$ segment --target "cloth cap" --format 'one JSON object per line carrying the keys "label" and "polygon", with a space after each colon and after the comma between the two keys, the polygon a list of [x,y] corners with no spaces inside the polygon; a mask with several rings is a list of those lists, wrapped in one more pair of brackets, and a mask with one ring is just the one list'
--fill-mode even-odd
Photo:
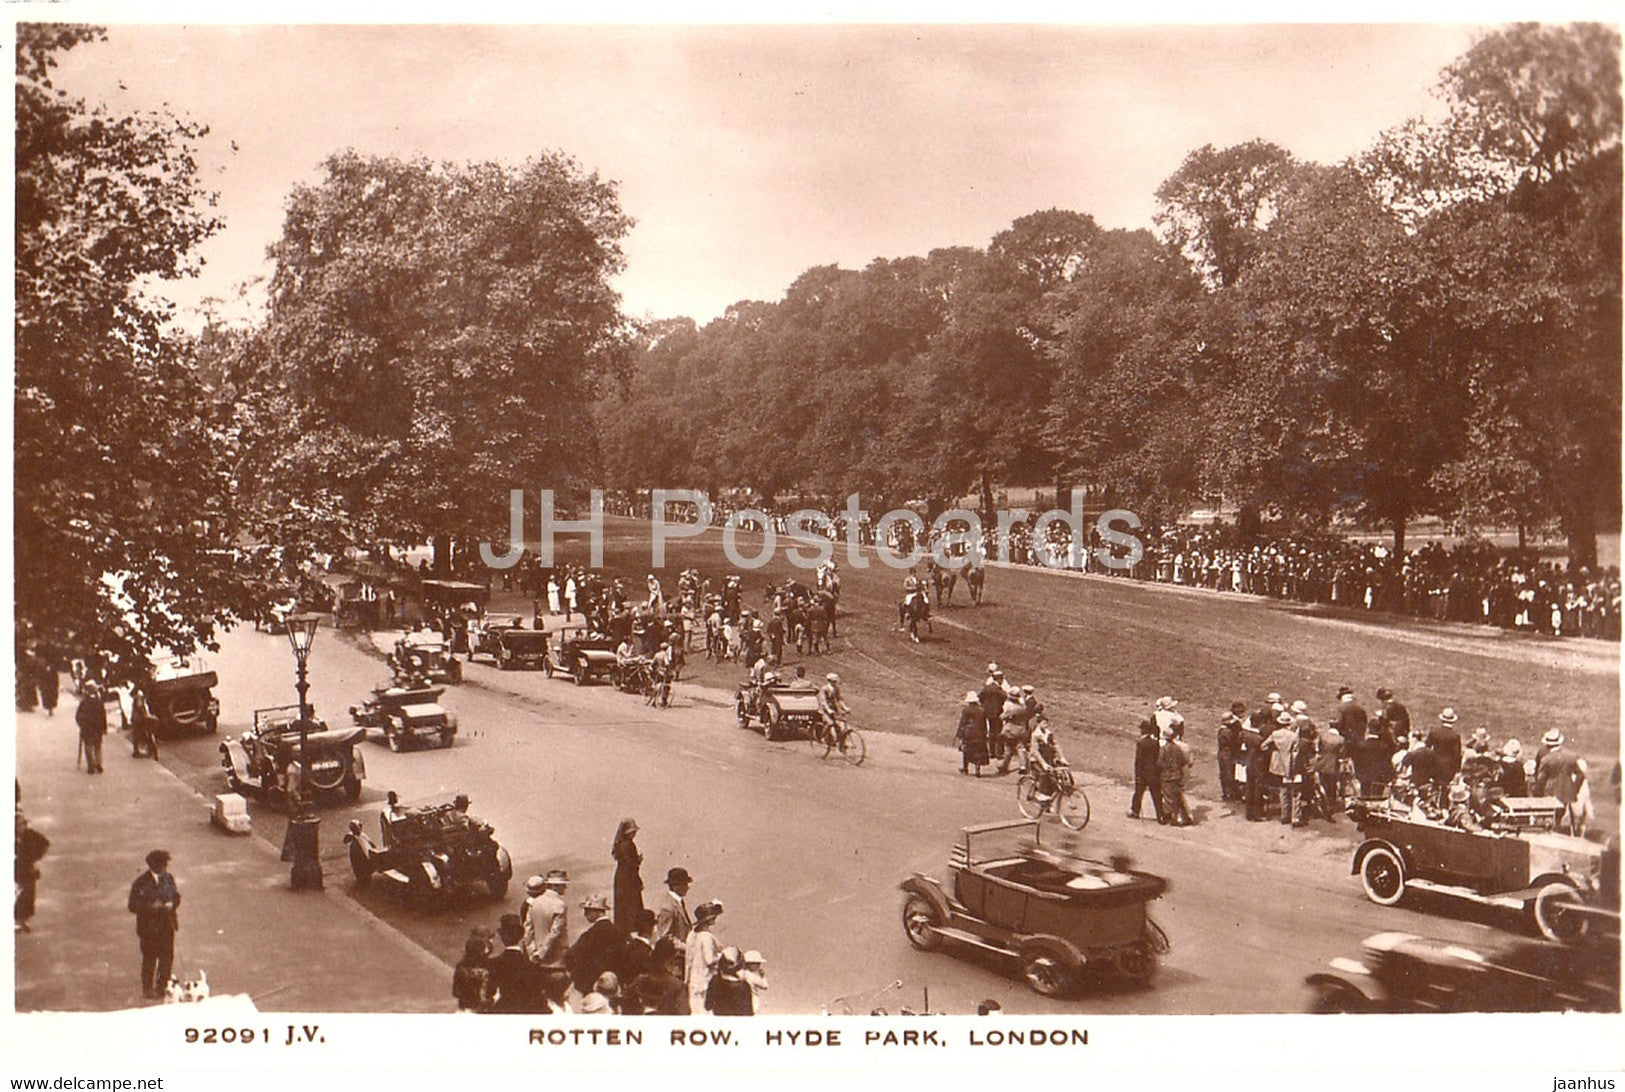
{"label": "cloth cap", "polygon": [[608,898],[602,894],[594,894],[583,900],[581,904],[583,910],[589,910],[608,911],[610,907]]}
{"label": "cloth cap", "polygon": [[1163,696],[1156,699],[1155,708],[1158,710],[1168,710],[1173,708],[1176,704],[1175,699],[1170,696]]}
{"label": "cloth cap", "polygon": [[1030,694],[1035,693],[1035,688],[1030,685],[1024,685],[1020,687],[1022,694]]}
{"label": "cloth cap", "polygon": [[1544,734],[1542,738],[1542,743],[1548,746],[1558,746],[1564,743],[1564,737],[1559,729],[1553,728]]}
{"label": "cloth cap", "polygon": [[1390,700],[1394,697],[1392,689],[1386,687],[1382,687],[1377,690],[1376,695],[1379,700]]}
{"label": "cloth cap", "polygon": [[537,894],[545,889],[547,881],[541,875],[533,875],[526,880],[525,886],[528,893],[533,894]]}

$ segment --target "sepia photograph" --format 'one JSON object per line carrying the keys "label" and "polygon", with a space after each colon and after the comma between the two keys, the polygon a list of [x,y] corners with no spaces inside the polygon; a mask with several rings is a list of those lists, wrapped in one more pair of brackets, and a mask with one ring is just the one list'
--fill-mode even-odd
{"label": "sepia photograph", "polygon": [[[1397,1054],[1348,1058],[1348,1073],[1398,1069],[1423,1040],[1469,1037],[1489,1087],[1614,1089],[1625,1076],[1620,1034],[1622,103],[1619,11],[1420,11],[1385,22],[1081,21],[877,7],[769,23],[767,12],[491,13],[477,8],[229,10],[29,3],[6,11],[15,64],[11,335],[15,728],[0,746],[16,786],[11,1006],[0,1013],[11,1088],[142,1090],[207,1073],[329,1086],[387,1052],[409,1089],[479,1070],[676,1073],[1037,1071],[1073,1075],[1313,1073],[1336,1044],[1409,1041]],[[452,1037],[462,1052],[401,1054]]]}

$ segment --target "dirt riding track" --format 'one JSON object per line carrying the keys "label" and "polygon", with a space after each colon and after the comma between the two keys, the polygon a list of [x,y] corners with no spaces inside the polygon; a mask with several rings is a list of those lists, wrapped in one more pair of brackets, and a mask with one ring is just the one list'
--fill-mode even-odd
{"label": "dirt riding track", "polygon": [[[1190,726],[1187,737],[1199,757],[1193,795],[1217,798],[1212,746],[1218,721],[1234,699],[1256,705],[1271,689],[1307,702],[1318,721],[1332,715],[1337,687],[1350,684],[1371,710],[1377,686],[1391,686],[1419,724],[1430,723],[1443,706],[1455,707],[1464,735],[1485,724],[1497,744],[1517,737],[1530,755],[1544,731],[1558,726],[1591,765],[1599,824],[1616,830],[1618,806],[1605,780],[1619,755],[1619,648],[1604,642],[1509,634],[1485,627],[1371,620],[1281,601],[1015,567],[990,570],[984,604],[972,609],[962,583],[951,607],[933,612],[934,632],[916,646],[894,627],[903,572],[885,566],[866,549],[867,570],[848,564],[842,548],[842,610],[832,654],[805,660],[810,676],[836,669],[862,727],[951,741],[962,694],[982,684],[986,663],[997,660],[1013,683],[1035,685],[1075,767],[1110,776],[1127,776],[1136,724],[1158,695],[1175,695]],[[697,566],[718,588],[732,567],[722,555],[720,531],[668,543],[665,568],[652,570],[648,523],[608,518],[604,568],[637,592],[646,573],[656,570],[669,591],[681,569]],[[766,583],[792,577],[811,583],[812,574],[788,563],[784,539],[768,565],[743,574],[746,604],[760,607]],[[743,665],[710,665],[696,652],[684,679],[731,689],[744,673]],[[560,537],[560,559],[586,563],[585,542]],[[747,556],[760,548],[760,536],[740,534],[739,550]]]}

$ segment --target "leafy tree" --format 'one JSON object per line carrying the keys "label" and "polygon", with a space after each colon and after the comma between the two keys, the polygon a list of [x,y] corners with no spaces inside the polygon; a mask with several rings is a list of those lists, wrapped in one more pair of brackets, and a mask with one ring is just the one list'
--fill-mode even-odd
{"label": "leafy tree", "polygon": [[1164,238],[1188,259],[1210,285],[1221,288],[1234,283],[1259,250],[1263,236],[1276,215],[1283,190],[1290,185],[1296,172],[1296,164],[1288,151],[1261,139],[1219,150],[1208,144],[1186,156],[1179,169],[1156,190],[1159,209],[1154,218]]}
{"label": "leafy tree", "polygon": [[336,497],[362,537],[434,537],[441,567],[452,539],[503,534],[511,488],[566,487],[595,456],[587,415],[601,380],[621,368],[633,333],[608,282],[624,263],[619,243],[632,223],[620,210],[614,187],[556,152],[513,166],[494,163],[436,164],[346,153],[329,158],[323,183],[294,191],[281,239],[270,250],[276,264],[265,336],[266,381],[280,387],[296,411],[293,445],[275,488],[295,498],[323,488]]}
{"label": "leafy tree", "polygon": [[211,641],[216,625],[251,609],[252,589],[232,554],[238,528],[232,501],[229,423],[195,366],[194,345],[166,332],[171,306],[142,289],[148,282],[196,273],[196,246],[219,228],[211,194],[201,187],[194,149],[208,129],[165,112],[118,115],[54,87],[51,76],[61,53],[105,39],[103,30],[83,26],[20,24],[17,30],[16,146],[15,481],[16,606],[20,624],[85,652],[101,649],[131,665],[157,644],[184,653]]}

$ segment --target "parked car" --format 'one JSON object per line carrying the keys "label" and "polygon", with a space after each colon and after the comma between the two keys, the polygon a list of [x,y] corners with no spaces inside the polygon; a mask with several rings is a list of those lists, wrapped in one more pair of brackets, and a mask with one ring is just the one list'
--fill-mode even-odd
{"label": "parked car", "polygon": [[1135,981],[1148,982],[1169,945],[1167,936],[1147,912],[1149,903],[1167,891],[1166,879],[1132,869],[1127,859],[1094,860],[1075,855],[1066,836],[1054,844],[1044,844],[1044,827],[1037,821],[1013,821],[966,827],[952,852],[947,885],[917,872],[904,882],[903,929],[916,949],[935,950],[950,942],[997,953],[1017,963],[1030,988],[1048,997],[1069,993],[1095,970],[1111,971]]}
{"label": "parked car", "polygon": [[559,633],[544,662],[544,670],[550,679],[556,674],[569,675],[577,685],[585,685],[595,677],[610,677],[615,670],[614,638],[600,634],[578,630],[566,630]]}
{"label": "parked car", "polygon": [[514,870],[508,851],[497,842],[491,825],[468,814],[467,797],[459,796],[452,801],[405,808],[393,804],[380,814],[381,843],[374,844],[364,831],[361,820],[351,820],[345,840],[357,885],[366,885],[377,879],[391,884],[409,905],[425,910],[435,908],[454,894],[474,890],[499,900],[505,896]]}
{"label": "parked car", "polygon": [[1460,944],[1398,932],[1368,937],[1358,958],[1334,957],[1327,970],[1310,975],[1306,981],[1314,992],[1309,1011],[1320,1013],[1345,1012],[1403,1013],[1422,1012],[1533,1012],[1556,1011],[1620,1012],[1620,949],[1616,915],[1614,929],[1594,931],[1570,944],[1495,936]]}
{"label": "parked car", "polygon": [[777,683],[757,684],[746,681],[736,693],[736,714],[741,728],[757,727],[768,740],[788,739],[798,735],[810,735],[819,722],[818,691],[809,685],[783,684]]}
{"label": "parked car", "polygon": [[424,679],[431,682],[453,684],[462,682],[462,664],[453,655],[450,647],[439,635],[429,631],[411,631],[397,641],[394,651],[388,661],[398,679]]}
{"label": "parked car", "polygon": [[458,725],[457,717],[437,703],[445,687],[427,685],[409,686],[393,682],[375,686],[372,697],[349,710],[355,724],[364,729],[380,729],[391,752],[422,747],[449,748],[453,745]]}
{"label": "parked car", "polygon": [[[1462,829],[1428,815],[1421,808],[1384,801],[1359,802],[1350,809],[1364,839],[1354,853],[1351,872],[1360,878],[1368,899],[1380,905],[1396,905],[1412,887],[1527,912],[1542,935],[1554,940],[1570,939],[1587,928],[1588,912],[1601,900],[1604,846],[1555,831],[1562,804],[1552,797],[1506,797],[1491,802],[1481,830]],[[1618,908],[1617,865],[1612,910]]]}
{"label": "parked car", "polygon": [[199,731],[211,733],[217,732],[220,703],[212,694],[218,683],[217,673],[206,669],[196,660],[166,657],[153,661],[151,679],[144,688],[150,711],[156,719],[159,731]]}
{"label": "parked car", "polygon": [[475,657],[482,655],[496,658],[495,638],[503,631],[523,627],[523,618],[518,614],[494,613],[481,615],[469,622],[469,644],[468,659],[471,663]]}
{"label": "parked car", "polygon": [[545,666],[548,654],[549,637],[546,631],[516,627],[494,630],[488,639],[489,643],[488,651],[494,658],[499,669],[537,668]]}
{"label": "parked car", "polygon": [[[221,765],[226,769],[228,786],[232,792],[251,791],[292,804],[300,797],[301,764],[299,706],[288,706],[254,710],[254,726],[236,739],[228,736],[220,743]],[[353,802],[359,798],[366,767],[359,745],[365,737],[365,728],[330,729],[323,721],[313,718],[306,726],[305,738],[309,748],[308,795],[312,800],[336,795]]]}

